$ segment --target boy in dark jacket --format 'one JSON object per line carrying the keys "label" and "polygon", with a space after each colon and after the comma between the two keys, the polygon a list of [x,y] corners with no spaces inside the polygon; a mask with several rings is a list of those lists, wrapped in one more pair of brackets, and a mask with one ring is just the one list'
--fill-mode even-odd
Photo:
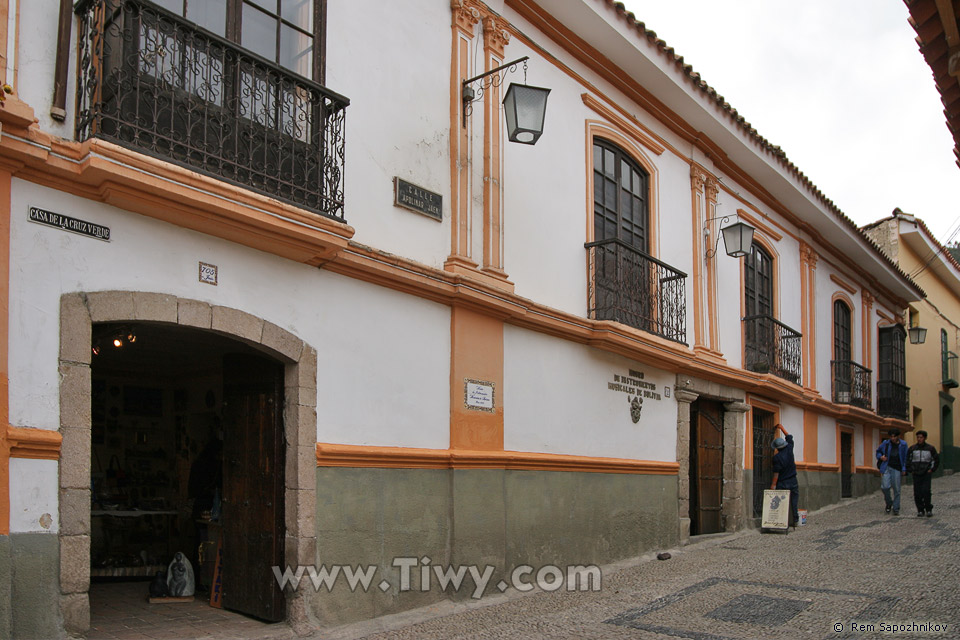
{"label": "boy in dark jacket", "polygon": [[931,481],[933,472],[937,469],[939,462],[938,453],[934,447],[926,442],[927,432],[920,430],[916,433],[916,444],[910,447],[907,454],[908,470],[913,474],[915,503],[918,511],[918,517],[926,516],[932,518],[931,489]]}

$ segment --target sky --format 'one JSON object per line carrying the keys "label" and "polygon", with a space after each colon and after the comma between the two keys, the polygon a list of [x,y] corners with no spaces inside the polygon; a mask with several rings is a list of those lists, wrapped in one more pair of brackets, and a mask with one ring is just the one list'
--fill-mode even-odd
{"label": "sky", "polygon": [[960,171],[952,151],[953,144],[930,69],[918,48],[903,0],[624,0],[624,6],[679,54],[768,141],[781,147],[789,159],[844,213],[860,226],[890,215],[895,207],[921,218],[941,244],[960,239]]}

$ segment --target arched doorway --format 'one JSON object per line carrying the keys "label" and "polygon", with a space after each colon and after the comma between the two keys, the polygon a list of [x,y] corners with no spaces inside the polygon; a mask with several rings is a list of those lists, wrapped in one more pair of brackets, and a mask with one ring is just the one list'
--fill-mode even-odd
{"label": "arched doorway", "polygon": [[[267,518],[276,528],[264,537],[274,551],[253,550],[271,564],[312,563],[315,559],[316,351],[284,329],[238,310],[160,294],[112,291],[68,294],[61,298],[61,432],[65,443],[60,462],[60,503],[61,605],[65,628],[69,633],[86,633],[90,628],[90,587],[98,558],[103,566],[152,565],[177,546],[190,548],[192,539],[212,538],[214,499],[191,490],[191,469],[212,440],[222,441],[222,479],[216,488],[222,517],[222,527],[237,526],[223,538],[241,540],[244,530],[262,535]],[[226,607],[233,591],[233,608],[261,618],[282,619],[300,628],[308,622],[303,593],[280,594],[272,575],[246,579],[240,565],[250,561],[250,554],[230,559],[225,544],[223,566],[233,565],[234,586],[223,594]],[[94,520],[121,519],[110,511],[173,512],[128,516],[122,523],[142,521],[144,525],[120,524],[119,543],[103,542],[104,526]],[[231,493],[230,477],[257,478]],[[138,357],[118,359],[118,353],[132,346],[140,350]],[[258,609],[265,595],[276,598],[274,609]],[[259,588],[245,601],[240,584]],[[112,483],[115,495],[127,502],[122,505],[102,489]],[[192,527],[171,521],[186,518],[207,526]],[[196,547],[189,554],[198,560],[197,574],[205,570]],[[273,439],[275,450],[267,455],[263,438]],[[114,551],[115,559],[103,563],[103,550]],[[233,462],[245,468],[238,474],[227,469]],[[112,346],[116,336],[128,341],[119,347]],[[270,514],[261,508],[264,502],[273,503]],[[236,552],[247,548],[247,543],[232,545]]]}

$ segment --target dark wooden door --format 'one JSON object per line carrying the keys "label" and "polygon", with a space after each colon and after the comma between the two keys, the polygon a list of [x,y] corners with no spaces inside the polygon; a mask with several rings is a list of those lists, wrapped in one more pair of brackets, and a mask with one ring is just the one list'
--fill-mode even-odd
{"label": "dark wooden door", "polygon": [[852,497],[853,457],[853,434],[847,432],[841,431],[840,453],[841,459],[841,497]]}
{"label": "dark wooden door", "polygon": [[722,532],[722,522],[723,450],[723,409],[721,403],[697,400],[692,407],[691,424],[691,533],[695,535]]}
{"label": "dark wooden door", "polygon": [[223,479],[224,483],[222,512],[223,534],[223,555],[222,578],[224,607],[269,621],[279,621],[285,618],[285,599],[276,582],[272,567],[284,565],[284,441],[282,423],[282,364],[257,356],[232,354],[224,357],[223,365],[224,395],[224,434]]}
{"label": "dark wooden door", "polygon": [[762,515],[763,497],[763,491],[771,486],[773,474],[772,465],[772,453],[771,444],[774,438],[774,430],[775,426],[773,413],[754,408],[752,412],[753,448],[753,516],[759,519]]}

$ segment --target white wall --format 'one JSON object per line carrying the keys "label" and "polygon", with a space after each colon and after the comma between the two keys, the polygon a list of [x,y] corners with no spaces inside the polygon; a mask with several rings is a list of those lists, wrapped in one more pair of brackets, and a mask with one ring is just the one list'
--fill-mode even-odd
{"label": "white wall", "polygon": [[[450,251],[450,108],[451,14],[449,3],[432,0],[411,0],[371,4],[349,0],[333,0],[327,6],[326,86],[352,101],[346,112],[346,221],[357,229],[354,240],[440,268]],[[442,195],[444,221],[440,223],[415,212],[393,206],[393,181],[394,175]]]}
{"label": "white wall", "polygon": [[57,533],[59,529],[58,504],[58,461],[15,458],[9,460],[10,533]]}
{"label": "white wall", "polygon": [[[449,441],[449,398],[450,308],[331,273],[19,180],[12,181],[10,325],[10,424],[55,430],[59,427],[59,300],[62,293],[118,289],[165,293],[238,309],[280,325],[318,350],[318,440],[341,443],[446,448]],[[29,205],[108,226],[112,230],[109,244],[28,221]],[[197,282],[199,260],[219,267],[219,286]]]}
{"label": "white wall", "polygon": [[818,443],[817,441],[818,458],[817,462],[824,464],[838,464],[839,458],[837,447],[837,424],[835,419],[830,417],[820,415],[818,422]]}
{"label": "white wall", "polygon": [[[675,375],[596,349],[510,326],[504,327],[504,448],[508,450],[675,462],[676,458],[677,405],[675,399],[664,395],[664,387],[673,387]],[[644,398],[638,424],[631,420],[629,394],[607,388],[617,375],[627,376],[631,369],[645,373],[644,382],[653,384],[661,399]]]}
{"label": "white wall", "polygon": [[790,434],[794,436],[795,452],[795,459],[799,461],[803,460],[804,434],[803,424],[804,414],[803,410],[797,407],[786,405],[782,405],[780,415],[781,424],[787,429]]}

